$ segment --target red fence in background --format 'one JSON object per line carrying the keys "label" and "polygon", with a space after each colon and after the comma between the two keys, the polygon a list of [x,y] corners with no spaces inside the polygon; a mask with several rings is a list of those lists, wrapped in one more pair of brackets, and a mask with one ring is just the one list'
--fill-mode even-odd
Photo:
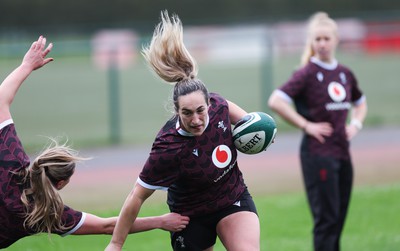
{"label": "red fence in background", "polygon": [[[372,22],[364,21],[354,18],[346,18],[342,19],[338,19],[337,22],[339,27],[340,49],[353,52],[360,51],[367,53],[400,53],[400,21],[380,21]],[[279,23],[273,26],[274,33],[273,36],[275,49],[278,54],[284,54],[297,53],[303,50],[305,39],[306,21],[302,22],[285,22]]]}
{"label": "red fence in background", "polygon": [[367,53],[372,53],[393,52],[400,53],[400,22],[388,22],[390,23],[383,22],[378,23],[366,23],[366,29],[367,31],[366,36],[363,42],[364,47]]}

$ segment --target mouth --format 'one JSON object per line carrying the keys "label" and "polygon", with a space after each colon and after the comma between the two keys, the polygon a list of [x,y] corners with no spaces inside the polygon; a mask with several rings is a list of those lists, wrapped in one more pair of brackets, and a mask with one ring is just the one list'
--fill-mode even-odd
{"label": "mouth", "polygon": [[195,126],[191,126],[192,129],[196,130],[200,130],[202,127],[202,125],[197,125]]}
{"label": "mouth", "polygon": [[317,52],[320,54],[325,55],[329,53],[327,50],[323,49],[322,49]]}
{"label": "mouth", "polygon": [[203,128],[203,125],[197,125],[195,126],[191,126],[190,128],[195,132],[201,132]]}

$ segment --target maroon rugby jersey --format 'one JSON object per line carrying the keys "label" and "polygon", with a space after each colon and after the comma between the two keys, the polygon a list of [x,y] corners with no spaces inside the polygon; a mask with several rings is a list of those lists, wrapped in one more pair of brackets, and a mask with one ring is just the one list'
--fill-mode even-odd
{"label": "maroon rugby jersey", "polygon": [[[11,172],[17,172],[29,166],[30,161],[24,150],[18,137],[11,119],[0,124],[0,248],[5,248],[23,237],[35,234],[31,229],[25,229],[23,225],[24,219],[24,214],[25,210],[20,198],[22,192],[25,187],[21,184],[21,178]],[[62,219],[68,229],[65,233],[53,232],[63,236],[73,232],[80,227],[84,220],[85,214],[74,210],[65,206]]]}
{"label": "maroon rugby jersey", "polygon": [[319,143],[314,137],[307,135],[304,136],[302,144],[302,150],[313,155],[324,156],[330,156],[340,158],[350,158],[349,149],[349,143],[346,137],[345,127],[349,110],[352,106],[363,102],[365,98],[358,86],[357,80],[350,70],[336,61],[331,64],[324,63],[313,57],[307,65],[295,72],[292,76],[280,89],[279,94],[290,102],[294,101],[297,111],[308,120],[312,122],[329,122],[333,127],[334,131],[331,137],[325,137],[326,140],[324,144]]}
{"label": "maroon rugby jersey", "polygon": [[194,136],[180,129],[177,117],[167,122],[157,135],[150,154],[138,179],[139,184],[150,189],[161,189],[168,190],[168,204],[171,211],[190,216],[198,216],[214,212],[233,204],[245,190],[245,185],[237,163],[237,151],[233,144],[231,126],[227,101],[219,95],[212,93],[210,95],[209,121],[205,131],[201,136]]}

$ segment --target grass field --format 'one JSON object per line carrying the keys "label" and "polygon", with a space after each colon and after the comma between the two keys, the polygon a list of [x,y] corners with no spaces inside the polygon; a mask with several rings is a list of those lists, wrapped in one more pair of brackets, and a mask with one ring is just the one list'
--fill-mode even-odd
{"label": "grass field", "polygon": [[[400,193],[400,183],[395,184],[364,187],[357,187],[354,192],[351,205],[342,240],[342,250],[353,251],[359,250],[368,251],[398,251],[400,244],[400,220],[398,216],[400,205],[397,198]],[[312,249],[311,238],[311,219],[305,197],[303,193],[286,193],[278,195],[260,196],[254,197],[260,215],[261,229],[261,250],[280,251],[284,250],[297,251],[308,251]],[[7,250],[12,251],[80,251],[103,250],[109,241],[111,236],[71,236],[63,238],[52,234],[50,241],[46,234],[22,239]],[[160,230],[130,235],[123,250],[139,250],[143,251],[170,250],[168,233]],[[163,214],[167,209],[164,203],[160,204],[144,205],[142,216]],[[119,211],[102,211],[97,213],[104,216],[115,215]],[[218,241],[215,251],[225,250]]]}
{"label": "grass field", "polygon": [[[62,57],[35,73],[26,82],[15,99],[12,110],[22,140],[28,151],[42,145],[46,140],[43,136],[58,136],[66,135],[78,147],[105,145],[109,143],[110,135],[110,118],[108,90],[108,73],[97,69],[92,63],[90,57]],[[171,86],[163,83],[139,60],[136,65],[119,73],[119,92],[120,135],[122,144],[148,144],[164,122],[171,114],[166,108],[169,104]],[[400,73],[398,69],[400,62],[398,55],[371,55],[342,53],[338,57],[343,63],[352,67],[368,99],[369,111],[365,126],[400,125],[400,109],[395,109],[400,103],[398,98]],[[213,65],[200,63],[199,77],[206,83],[210,91],[215,91],[234,101],[249,111],[264,110],[267,96],[262,94],[261,84],[268,85],[263,78],[263,63],[247,63],[243,64]],[[271,90],[285,81],[299,62],[297,54],[296,56],[275,58],[272,65],[272,78],[273,86],[266,88]],[[20,60],[10,59],[0,62],[0,75],[3,79],[12,69],[18,65]],[[290,128],[277,118],[281,131]]]}

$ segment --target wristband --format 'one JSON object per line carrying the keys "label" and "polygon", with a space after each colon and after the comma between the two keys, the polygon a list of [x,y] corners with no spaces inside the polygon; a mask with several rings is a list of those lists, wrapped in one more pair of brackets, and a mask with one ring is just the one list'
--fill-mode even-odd
{"label": "wristband", "polygon": [[352,119],[350,123],[350,124],[355,126],[358,130],[361,130],[363,127],[363,125],[361,121],[357,119]]}

